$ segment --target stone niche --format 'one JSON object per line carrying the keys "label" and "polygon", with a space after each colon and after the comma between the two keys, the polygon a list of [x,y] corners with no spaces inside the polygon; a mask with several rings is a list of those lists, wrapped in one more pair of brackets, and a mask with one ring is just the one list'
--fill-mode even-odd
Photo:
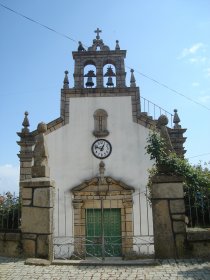
{"label": "stone niche", "polygon": [[135,189],[121,182],[115,180],[110,177],[104,177],[102,181],[101,178],[96,177],[92,179],[87,181],[72,189],[74,197],[72,204],[74,209],[74,236],[76,244],[77,250],[76,254],[80,254],[80,257],[84,257],[85,248],[86,228],[86,209],[111,209],[115,208],[120,209],[121,219],[122,256],[126,257],[128,255],[132,252],[133,240],[132,241],[133,233],[133,221],[132,217],[133,209],[133,204],[132,195]]}

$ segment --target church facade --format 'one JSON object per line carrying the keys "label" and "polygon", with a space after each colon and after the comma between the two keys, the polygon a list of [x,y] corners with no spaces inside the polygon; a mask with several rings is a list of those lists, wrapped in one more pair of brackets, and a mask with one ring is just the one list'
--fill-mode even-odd
{"label": "church facade", "polygon": [[[131,69],[129,86],[126,85],[125,59],[126,51],[121,49],[117,40],[114,51],[110,49],[99,36],[101,31],[96,29],[96,36],[91,46],[86,50],[80,41],[78,50],[72,53],[74,62],[73,85],[69,82],[68,71],[66,71],[61,95],[60,117],[47,125],[45,136],[50,179],[55,182],[55,191],[53,213],[54,257],[59,258],[84,258],[94,256],[103,258],[112,256],[121,257],[154,253],[152,213],[147,197],[148,169],[152,167],[153,163],[147,154],[145,149],[150,131],[156,127],[157,120],[151,118],[141,109],[140,92],[136,84],[133,70]],[[30,178],[33,161],[33,149],[37,134],[37,130],[24,135],[22,130],[20,145],[21,180]],[[167,128],[173,148],[180,155],[184,154],[183,145],[184,141],[183,132],[179,124],[178,116],[175,110],[174,128]],[[27,130],[28,122],[27,113],[23,125]],[[21,144],[24,140],[26,145]]]}

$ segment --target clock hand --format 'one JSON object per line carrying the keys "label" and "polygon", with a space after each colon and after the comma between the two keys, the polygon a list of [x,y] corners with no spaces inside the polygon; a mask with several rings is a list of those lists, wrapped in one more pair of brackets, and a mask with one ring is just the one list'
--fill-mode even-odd
{"label": "clock hand", "polygon": [[103,143],[103,145],[100,149],[100,151],[103,151],[105,143],[104,145]]}

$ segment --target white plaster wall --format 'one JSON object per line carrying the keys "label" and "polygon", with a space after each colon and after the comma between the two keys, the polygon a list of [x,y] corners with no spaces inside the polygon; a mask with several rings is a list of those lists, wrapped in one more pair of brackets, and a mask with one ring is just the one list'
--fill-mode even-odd
{"label": "white plaster wall", "polygon": [[[71,197],[68,199],[64,199],[64,191],[69,195],[71,189],[86,180],[98,175],[100,160],[93,156],[91,150],[91,145],[96,139],[92,133],[94,129],[94,121],[93,114],[98,109],[103,109],[107,111],[108,115],[108,129],[110,133],[106,138],[112,145],[112,152],[110,156],[103,160],[105,164],[105,176],[109,176],[122,181],[128,185],[135,187],[137,191],[144,192],[148,176],[147,170],[152,164],[145,152],[146,140],[149,133],[148,129],[132,121],[132,114],[131,97],[127,96],[123,97],[89,97],[71,98],[69,111],[70,113],[70,120],[68,124],[51,133],[46,136],[49,154],[49,162],[51,179],[55,180],[57,190],[59,187],[59,209],[58,206],[58,198],[55,210],[55,235],[73,235]],[[137,217],[135,217],[137,225],[139,224]],[[65,210],[68,206],[68,211]]]}

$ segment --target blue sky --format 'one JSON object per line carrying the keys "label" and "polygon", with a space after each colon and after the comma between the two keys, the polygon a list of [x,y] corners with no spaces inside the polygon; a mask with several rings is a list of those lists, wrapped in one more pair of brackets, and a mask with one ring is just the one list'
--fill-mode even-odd
{"label": "blue sky", "polygon": [[[29,111],[30,129],[34,130],[40,121],[48,122],[58,117],[60,112],[60,90],[62,86],[65,70],[69,71],[70,86],[73,87],[73,61],[71,53],[77,49],[77,41],[82,41],[84,45],[90,46],[95,36],[94,30],[98,27],[102,30],[101,39],[113,50],[115,46],[115,41],[119,40],[121,49],[127,50],[126,66],[130,67],[135,69],[136,84],[140,87],[141,95],[172,113],[174,108],[178,109],[182,127],[187,129],[185,147],[187,151],[186,156],[193,164],[210,160],[210,149],[209,145],[210,131],[210,0],[150,0],[146,1],[140,0],[127,1],[123,0],[108,1],[86,1],[82,0],[72,1],[66,0],[58,1],[0,0],[0,3],[60,32],[74,39],[69,40],[13,13],[0,6],[0,33],[1,37],[0,50],[0,115],[1,119],[0,158],[0,193],[9,190],[13,191],[18,190],[18,174],[19,160],[17,156],[20,147],[15,142],[19,140],[15,132],[20,131],[25,111]],[[139,72],[149,76],[186,96],[187,98],[165,88],[139,74]],[[130,77],[129,68],[126,68],[128,78]],[[192,102],[188,99],[192,99],[202,105]]]}

